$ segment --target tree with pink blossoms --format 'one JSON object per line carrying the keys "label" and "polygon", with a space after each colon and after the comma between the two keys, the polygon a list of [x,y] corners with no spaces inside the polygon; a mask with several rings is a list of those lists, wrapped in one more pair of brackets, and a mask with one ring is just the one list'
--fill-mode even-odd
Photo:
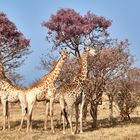
{"label": "tree with pink blossoms", "polygon": [[80,48],[88,44],[89,45],[95,46],[102,42],[104,45],[104,43],[103,39],[108,37],[107,29],[110,25],[111,27],[111,21],[106,19],[105,18],[101,16],[97,16],[94,14],[90,12],[87,12],[87,14],[82,16],[83,15],[81,15],[72,9],[59,9],[56,14],[51,16],[50,20],[49,21],[45,21],[43,22],[43,26],[47,27],[49,29],[46,36],[47,40],[51,42],[55,46],[52,48],[64,47],[68,47],[71,51],[72,54],[76,56],[80,56]]}
{"label": "tree with pink blossoms", "polygon": [[21,65],[25,59],[24,55],[25,56],[30,53],[28,48],[29,44],[30,41],[24,37],[24,35],[19,31],[17,29],[14,23],[10,21],[6,15],[7,14],[3,14],[5,13],[0,12],[0,62],[3,63],[5,70],[5,72],[11,72],[13,69],[18,67],[21,66]]}

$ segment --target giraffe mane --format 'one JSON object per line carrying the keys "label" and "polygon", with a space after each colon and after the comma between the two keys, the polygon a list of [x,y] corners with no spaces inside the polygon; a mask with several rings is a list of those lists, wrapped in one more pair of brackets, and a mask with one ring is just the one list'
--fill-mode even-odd
{"label": "giraffe mane", "polygon": [[[82,67],[82,57],[83,56],[77,58],[77,59],[79,63],[80,68],[79,69],[77,75],[76,73],[73,79],[78,80],[81,75]],[[84,55],[83,53],[82,55]]]}

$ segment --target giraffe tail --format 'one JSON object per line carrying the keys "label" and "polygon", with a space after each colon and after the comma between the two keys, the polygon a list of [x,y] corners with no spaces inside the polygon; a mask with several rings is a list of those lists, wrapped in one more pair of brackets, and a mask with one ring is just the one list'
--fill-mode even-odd
{"label": "giraffe tail", "polygon": [[28,112],[28,108],[26,106],[25,111],[27,115]]}
{"label": "giraffe tail", "polygon": [[6,101],[6,115],[8,118],[9,112],[8,114],[9,110],[8,101]]}
{"label": "giraffe tail", "polygon": [[69,121],[68,120],[66,109],[64,107],[63,112],[64,116],[67,122],[67,127],[69,125]]}

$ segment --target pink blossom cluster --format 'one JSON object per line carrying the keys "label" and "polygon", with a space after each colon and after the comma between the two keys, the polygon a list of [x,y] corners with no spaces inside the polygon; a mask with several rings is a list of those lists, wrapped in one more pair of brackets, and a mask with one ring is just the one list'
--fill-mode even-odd
{"label": "pink blossom cluster", "polygon": [[17,30],[17,29],[14,23],[10,21],[4,13],[0,12],[0,44],[6,43],[7,45],[7,43],[11,44],[9,43],[14,42],[14,46],[15,44],[19,46],[25,47],[29,45],[29,40],[25,38],[23,34]]}
{"label": "pink blossom cluster", "polygon": [[76,12],[72,9],[61,9],[57,11],[56,15],[52,15],[50,20],[48,21],[43,22],[43,26],[44,26],[50,29],[51,31],[56,32],[56,39],[62,41],[63,43],[63,41],[71,39],[72,37],[76,38],[82,35],[86,35],[90,33],[98,28],[107,29],[110,25],[111,27],[111,21],[106,19],[103,17],[99,17],[95,15],[90,12],[87,12],[87,14],[83,16]]}

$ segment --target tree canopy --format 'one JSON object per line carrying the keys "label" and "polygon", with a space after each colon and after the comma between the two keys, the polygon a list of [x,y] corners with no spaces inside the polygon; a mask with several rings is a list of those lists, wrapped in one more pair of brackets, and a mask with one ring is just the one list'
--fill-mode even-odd
{"label": "tree canopy", "polygon": [[72,9],[59,9],[56,14],[51,16],[51,18],[49,21],[45,21],[43,22],[43,26],[47,27],[49,30],[47,34],[47,40],[49,40],[54,43],[54,46],[57,47],[67,47],[71,49],[72,53],[76,56],[80,56],[80,46],[87,45],[85,44],[90,44],[94,45],[99,43],[99,40],[108,35],[106,31],[106,30],[110,25],[111,27],[111,20],[108,20],[101,16],[97,16],[89,11],[89,12],[86,13],[86,15],[81,15]]}
{"label": "tree canopy", "polygon": [[18,30],[13,22],[9,20],[5,13],[0,12],[0,60],[3,64],[5,67],[5,71],[8,72],[13,69],[20,66],[22,63],[24,59],[19,59],[21,58],[29,53],[29,49],[28,48],[30,40],[25,38],[25,36],[19,31]]}

